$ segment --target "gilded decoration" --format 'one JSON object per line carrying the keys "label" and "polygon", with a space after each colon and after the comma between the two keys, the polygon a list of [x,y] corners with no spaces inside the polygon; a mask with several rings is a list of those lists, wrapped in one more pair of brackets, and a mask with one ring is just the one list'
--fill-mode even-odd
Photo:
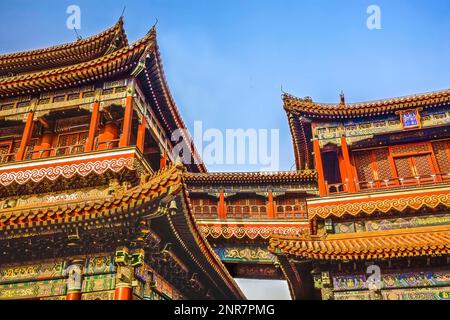
{"label": "gilded decoration", "polygon": [[85,276],[83,280],[82,292],[84,293],[102,291],[109,290],[113,290],[115,287],[116,282],[115,279],[115,274],[96,274],[98,275]]}
{"label": "gilded decoration", "polygon": [[47,263],[44,263],[32,265],[24,265],[8,267],[0,267],[0,283],[12,281],[17,281],[46,279],[59,277],[63,277],[65,272],[66,264],[65,262],[51,262]]}
{"label": "gilded decoration", "polygon": [[66,279],[59,279],[57,280],[49,280],[32,282],[22,283],[8,284],[0,285],[0,300],[11,299],[18,299],[37,298],[54,296],[58,296],[66,294]]}
{"label": "gilded decoration", "polygon": [[112,191],[110,187],[104,186],[103,187],[99,186],[100,187],[78,190],[71,190],[67,192],[51,193],[36,195],[35,194],[28,196],[24,195],[19,197],[9,198],[0,201],[0,212],[3,208],[4,210],[39,205],[39,206],[62,202],[66,202],[95,199],[108,197]]}
{"label": "gilded decoration", "polygon": [[412,197],[406,196],[391,199],[369,200],[360,201],[360,202],[347,203],[343,201],[335,205],[309,205],[308,212],[309,220],[315,217],[326,218],[332,216],[337,217],[341,217],[347,214],[354,216],[356,216],[361,213],[365,213],[370,215],[376,212],[386,213],[392,210],[396,210],[402,212],[409,208],[411,209],[418,210],[424,207],[432,208],[433,209],[440,205],[445,205],[446,207],[450,207],[450,193],[445,193],[441,194],[436,194],[417,196]]}
{"label": "gilded decoration", "polygon": [[229,262],[243,262],[266,263],[272,263],[276,261],[276,257],[272,254],[266,249],[261,247],[219,247],[214,249],[215,251],[221,259],[222,261]]}
{"label": "gilded decoration", "polygon": [[429,288],[420,288],[382,291],[383,300],[450,300],[450,288],[448,285],[447,287]]}
{"label": "gilded decoration", "polygon": [[[430,271],[428,272],[407,272],[401,273],[381,274],[381,289],[386,289],[409,288],[417,287],[450,286],[450,271]],[[367,284],[368,276],[364,274],[358,275],[337,275],[333,276],[333,282],[334,290],[338,290],[342,291],[367,289]]]}
{"label": "gilded decoration", "polygon": [[81,300],[105,300],[109,301],[110,300],[114,300],[114,296],[115,292],[114,290],[110,290],[108,291],[103,291],[93,292],[83,293],[81,297]]}
{"label": "gilded decoration", "polygon": [[136,170],[136,160],[133,158],[118,158],[120,159],[100,160],[93,162],[87,162],[76,164],[68,164],[59,166],[28,170],[11,172],[5,172],[0,174],[0,183],[4,186],[8,186],[14,182],[22,185],[30,181],[37,183],[45,179],[53,181],[60,177],[63,177],[69,179],[76,175],[82,176],[84,177],[92,173],[99,175],[101,175],[110,170],[117,173],[118,172],[125,168],[132,170]]}
{"label": "gilded decoration", "polygon": [[370,231],[389,230],[407,228],[412,228],[426,226],[434,226],[450,224],[450,214],[434,214],[432,215],[419,216],[379,219],[370,219],[361,221],[338,222],[334,224],[334,232],[337,234],[343,233],[362,232]]}
{"label": "gilded decoration", "polygon": [[234,238],[241,239],[245,237],[252,239],[260,238],[265,239],[275,235],[284,236],[299,236],[305,228],[309,228],[307,224],[303,225],[299,224],[295,225],[278,226],[269,224],[257,226],[251,225],[241,226],[243,225],[217,225],[201,223],[199,225],[200,232],[206,237],[211,237],[216,239],[221,238],[229,239]]}
{"label": "gilded decoration", "polygon": [[85,274],[97,274],[110,273],[115,272],[116,268],[114,264],[114,258],[111,256],[103,256],[99,257],[92,257],[88,258],[85,269]]}

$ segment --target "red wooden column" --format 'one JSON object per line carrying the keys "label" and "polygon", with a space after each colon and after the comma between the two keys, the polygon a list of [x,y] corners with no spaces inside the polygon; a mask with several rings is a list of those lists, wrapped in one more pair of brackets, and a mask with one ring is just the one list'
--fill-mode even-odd
{"label": "red wooden column", "polygon": [[164,150],[160,160],[160,169],[164,169],[167,165],[167,154]]}
{"label": "red wooden column", "polygon": [[114,297],[114,300],[132,300],[132,287],[131,283],[118,283],[120,284],[116,285]]}
{"label": "red wooden column", "polygon": [[143,114],[141,122],[138,127],[137,140],[136,145],[139,150],[143,153],[144,152],[145,142],[145,138],[146,122],[146,118]]}
{"label": "red wooden column", "polygon": [[275,218],[275,209],[273,196],[273,192],[271,191],[269,191],[268,194],[267,211],[267,215],[269,219]]}
{"label": "red wooden column", "polygon": [[110,121],[112,122],[107,122],[102,129],[98,137],[98,145],[97,149],[100,150],[110,149],[113,148],[113,144],[108,142],[110,142],[116,140],[118,136],[118,130],[117,126],[114,122]]}
{"label": "red wooden column", "polygon": [[31,137],[34,125],[33,119],[34,115],[34,111],[30,111],[28,114],[26,122],[21,141],[19,149],[16,155],[16,161],[19,161],[24,160],[25,156],[26,149]]}
{"label": "red wooden column", "polygon": [[322,196],[326,196],[328,192],[326,187],[324,174],[322,160],[319,141],[318,139],[313,139],[313,146],[315,161],[316,170],[318,175],[318,179],[319,195]]}
{"label": "red wooden column", "polygon": [[94,150],[94,146],[95,136],[97,132],[100,118],[100,114],[99,110],[100,106],[100,104],[97,100],[93,103],[92,108],[92,110],[90,124],[88,136],[86,143],[85,149],[86,153]]}
{"label": "red wooden column", "polygon": [[[40,139],[39,140],[39,145],[35,146],[34,151],[47,150],[52,148],[53,146],[53,142],[55,135],[50,129],[45,129]],[[32,159],[36,159],[43,158],[51,156],[51,151],[43,151],[41,152],[34,152]]]}
{"label": "red wooden column", "polygon": [[346,138],[347,137],[343,136],[341,138],[342,156],[343,154],[344,165],[346,173],[348,180],[348,192],[356,192],[356,186],[352,168],[350,158],[349,151],[347,143]]}
{"label": "red wooden column", "polygon": [[[344,160],[342,153],[339,152],[338,155],[338,161],[340,174],[342,183],[346,184],[348,180],[347,173],[345,165]],[[347,191],[346,189],[345,191]]]}
{"label": "red wooden column", "polygon": [[219,206],[218,211],[219,219],[225,219],[227,218],[226,211],[225,200],[224,196],[224,192],[222,191],[220,191],[219,198]]}
{"label": "red wooden column", "polygon": [[130,95],[126,97],[126,103],[124,115],[123,125],[123,129],[119,144],[119,147],[126,147],[130,145],[131,133],[132,122],[133,112],[133,97]]}

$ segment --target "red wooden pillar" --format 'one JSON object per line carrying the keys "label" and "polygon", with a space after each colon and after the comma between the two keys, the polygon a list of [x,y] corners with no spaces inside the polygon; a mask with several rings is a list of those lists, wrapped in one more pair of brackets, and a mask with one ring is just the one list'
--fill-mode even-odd
{"label": "red wooden pillar", "polygon": [[19,161],[24,160],[25,156],[26,149],[30,140],[32,134],[34,123],[33,121],[34,113],[35,112],[31,111],[28,114],[26,122],[21,141],[19,149],[16,155],[16,161]]}
{"label": "red wooden pillar", "polygon": [[133,97],[131,96],[127,96],[126,101],[123,124],[123,129],[119,144],[119,147],[126,147],[130,145],[131,133],[132,124],[133,112]]}
{"label": "red wooden pillar", "polygon": [[131,284],[118,284],[115,289],[114,300],[132,300],[132,288]]}
{"label": "red wooden pillar", "polygon": [[143,153],[144,151],[145,143],[145,139],[146,121],[146,117],[144,116],[142,116],[142,120],[138,127],[137,140],[136,145],[139,150]]}
{"label": "red wooden pillar", "polygon": [[66,300],[81,300],[81,291],[76,291],[78,292],[68,292],[66,296]]}
{"label": "red wooden pillar", "polygon": [[102,129],[101,132],[98,137],[98,145],[97,149],[100,150],[110,149],[114,146],[110,142],[117,139],[118,135],[118,130],[117,126],[114,122],[110,121],[112,122],[107,122]]}
{"label": "red wooden pillar", "polygon": [[35,151],[32,157],[32,159],[36,159],[43,158],[51,156],[51,151],[45,151],[39,152],[37,151],[51,149],[53,146],[54,133],[50,130],[48,129],[44,131],[39,141],[39,145],[35,146],[34,151]]}
{"label": "red wooden pillar", "polygon": [[226,211],[225,200],[224,196],[224,192],[222,190],[219,195],[219,206],[218,211],[219,219],[225,219],[227,218]]}
{"label": "red wooden pillar", "polygon": [[273,197],[273,193],[274,192],[270,191],[268,193],[267,211],[267,215],[269,219],[275,218],[275,209]]}
{"label": "red wooden pillar", "polygon": [[164,150],[160,160],[160,169],[164,169],[167,165],[167,154]]}
{"label": "red wooden pillar", "polygon": [[326,187],[322,161],[322,160],[319,141],[318,139],[314,139],[313,142],[313,146],[315,161],[316,170],[318,175],[318,179],[319,195],[322,196],[326,196],[328,192]]}
{"label": "red wooden pillar", "polygon": [[349,151],[345,135],[341,137],[341,142],[342,152],[344,163],[346,173],[348,180],[348,192],[356,192],[356,186],[352,168],[350,158]]}
{"label": "red wooden pillar", "polygon": [[86,153],[94,150],[94,143],[99,123],[100,117],[99,109],[100,105],[98,101],[93,102],[92,110],[90,124],[88,136],[86,143],[85,149]]}
{"label": "red wooden pillar", "polygon": [[[347,186],[348,179],[345,165],[342,153],[339,152],[338,155],[338,161],[340,174],[342,183],[346,185]],[[347,191],[346,189],[345,191]]]}

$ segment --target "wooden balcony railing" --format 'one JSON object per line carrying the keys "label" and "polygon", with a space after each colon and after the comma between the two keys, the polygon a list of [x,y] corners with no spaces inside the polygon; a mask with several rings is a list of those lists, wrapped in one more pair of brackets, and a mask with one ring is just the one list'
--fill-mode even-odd
{"label": "wooden balcony railing", "polygon": [[74,145],[70,146],[64,146],[52,148],[36,150],[32,150],[34,149],[34,147],[30,148],[27,148],[26,153],[26,159],[28,160],[35,159],[39,159],[56,156],[70,155],[75,154],[83,153],[84,151],[85,145]]}
{"label": "wooden balcony railing", "polygon": [[[30,146],[26,148],[25,155],[25,160],[41,159],[51,157],[69,155],[79,154],[84,153],[85,149],[85,144],[77,144],[79,145],[62,146],[58,147],[35,150],[35,146]],[[118,148],[119,144],[119,138],[114,140],[99,142],[96,139],[95,146],[95,150],[102,150]],[[15,152],[10,154],[0,154],[0,164],[10,163],[16,161],[16,156]]]}
{"label": "wooden balcony railing", "polygon": [[277,205],[275,214],[277,218],[282,219],[305,219],[307,218],[306,207],[303,205]]}
{"label": "wooden balcony railing", "polygon": [[[444,183],[450,183],[450,173],[437,173],[435,174],[418,176],[410,177],[403,177],[380,180],[366,181],[355,181],[356,186],[358,192],[388,189],[397,188],[401,188],[426,185]],[[348,192],[348,187],[347,182],[343,183],[339,183],[331,184],[326,183],[327,189],[329,195]]]}
{"label": "wooden balcony railing", "polygon": [[216,205],[200,205],[196,206],[193,206],[193,211],[196,217],[201,219],[202,218],[209,219],[209,218],[213,219],[218,217],[218,206]]}
{"label": "wooden balcony railing", "polygon": [[[275,205],[275,212],[273,217],[269,217],[266,205],[226,205],[226,219],[244,219],[248,220],[255,219],[306,219],[307,217],[306,208],[301,205]],[[218,209],[218,205],[194,205],[193,208],[194,215],[199,219],[215,219],[219,218]]]}
{"label": "wooden balcony railing", "polygon": [[97,137],[97,139],[95,141],[95,150],[104,150],[109,149],[118,148],[120,139],[116,139],[112,140],[99,142]]}
{"label": "wooden balcony railing", "polygon": [[267,218],[267,210],[266,205],[227,205],[226,207],[227,215],[226,213],[227,218],[232,219],[239,219],[262,218]]}

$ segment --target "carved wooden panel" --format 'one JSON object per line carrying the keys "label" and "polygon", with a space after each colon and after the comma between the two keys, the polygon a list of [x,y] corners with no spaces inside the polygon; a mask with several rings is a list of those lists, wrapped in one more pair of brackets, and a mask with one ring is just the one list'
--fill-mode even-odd
{"label": "carved wooden panel", "polygon": [[374,150],[374,153],[377,166],[378,178],[380,180],[387,180],[392,178],[392,174],[389,159],[389,151],[386,147],[385,149],[378,149]]}
{"label": "carved wooden panel", "polygon": [[450,162],[449,153],[450,155],[449,148],[449,142],[447,141],[436,141],[438,142],[433,142],[433,148],[436,159],[439,169],[440,173],[447,174],[445,173],[450,173]]}
{"label": "carved wooden panel", "polygon": [[355,157],[356,167],[358,178],[359,181],[371,181],[375,180],[374,177],[373,170],[371,165],[372,157],[372,152],[373,151],[370,150],[366,151],[360,151],[355,153]]}

